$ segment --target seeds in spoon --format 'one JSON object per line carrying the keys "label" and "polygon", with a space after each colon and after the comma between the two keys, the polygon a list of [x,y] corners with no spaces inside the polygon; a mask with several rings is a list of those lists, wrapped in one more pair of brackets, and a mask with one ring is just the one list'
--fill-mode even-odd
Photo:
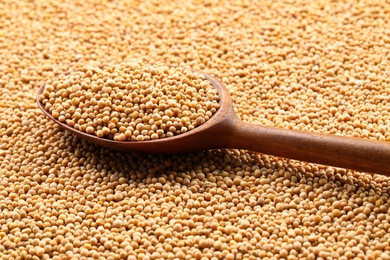
{"label": "seeds in spoon", "polygon": [[84,68],[66,75],[62,75],[47,82],[44,90],[39,99],[47,111],[51,113],[54,118],[80,131],[103,138],[112,139],[116,141],[144,141],[170,137],[190,131],[208,121],[219,107],[219,97],[217,91],[203,75],[185,68],[164,66],[142,65],[138,63],[107,66],[102,68]]}

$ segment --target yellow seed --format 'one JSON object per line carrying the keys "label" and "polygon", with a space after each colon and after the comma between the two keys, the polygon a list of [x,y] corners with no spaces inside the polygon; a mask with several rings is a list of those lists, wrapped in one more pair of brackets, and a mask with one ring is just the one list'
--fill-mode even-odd
{"label": "yellow seed", "polygon": [[89,134],[93,134],[94,132],[94,128],[92,126],[88,126],[86,129],[86,132]]}
{"label": "yellow seed", "polygon": [[118,219],[117,219],[113,222],[112,227],[117,228],[119,228],[123,226],[122,221]]}
{"label": "yellow seed", "polygon": [[200,248],[205,248],[209,247],[209,243],[207,239],[204,239],[200,240],[199,244]]}

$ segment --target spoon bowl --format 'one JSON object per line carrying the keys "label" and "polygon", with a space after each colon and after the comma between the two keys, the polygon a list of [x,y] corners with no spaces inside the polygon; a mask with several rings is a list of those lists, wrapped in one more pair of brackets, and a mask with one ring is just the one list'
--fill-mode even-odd
{"label": "spoon bowl", "polygon": [[204,73],[198,72],[204,75],[218,92],[220,108],[208,121],[192,130],[172,137],[145,141],[116,141],[102,138],[82,132],[64,123],[60,122],[49,113],[39,101],[39,95],[43,92],[45,85],[41,85],[36,96],[38,105],[44,114],[60,126],[81,138],[101,146],[118,151],[143,153],[162,154],[188,153],[202,150],[228,148],[244,149],[282,157],[362,171],[373,172],[384,175],[390,176],[390,143],[385,141],[368,140],[359,138],[340,136],[299,131],[259,125],[243,122],[237,117],[228,91],[221,83],[211,76]]}
{"label": "spoon bowl", "polygon": [[45,110],[44,106],[39,100],[39,95],[43,93],[46,84],[42,84],[36,94],[36,99],[39,107],[45,115],[56,123],[62,128],[71,132],[77,136],[90,142],[107,148],[119,151],[126,152],[148,153],[155,154],[165,154],[186,153],[209,149],[224,148],[217,142],[215,142],[216,137],[219,133],[221,126],[227,126],[230,120],[236,120],[236,117],[228,90],[214,78],[202,72],[197,72],[205,76],[206,79],[210,81],[214,88],[218,91],[220,108],[216,112],[208,121],[192,130],[182,134],[167,138],[163,138],[155,140],[141,141],[115,141],[110,139],[102,138],[78,130],[54,118],[49,111]]}

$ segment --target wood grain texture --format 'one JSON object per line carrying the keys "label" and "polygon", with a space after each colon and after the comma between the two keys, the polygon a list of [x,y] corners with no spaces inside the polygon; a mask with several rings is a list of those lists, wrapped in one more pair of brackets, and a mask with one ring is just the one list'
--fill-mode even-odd
{"label": "wood grain texture", "polygon": [[351,169],[367,172],[373,172],[384,175],[390,176],[390,144],[386,142],[332,135],[305,132],[255,125],[241,122],[237,122],[232,136],[227,137],[229,147],[239,148],[293,159]]}

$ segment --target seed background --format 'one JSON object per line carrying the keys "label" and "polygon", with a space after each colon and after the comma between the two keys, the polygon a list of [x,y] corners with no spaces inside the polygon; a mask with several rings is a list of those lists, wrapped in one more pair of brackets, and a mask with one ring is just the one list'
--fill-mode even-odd
{"label": "seed background", "polygon": [[390,4],[384,1],[87,1],[4,1],[0,2],[0,227],[0,259],[157,259],[161,258],[232,259],[347,259],[357,257],[361,259],[390,259],[390,225],[389,178],[237,150],[206,151],[189,155],[158,156],[117,153],[86,143],[48,121],[38,109],[34,99],[37,88],[46,80],[58,74],[78,69],[85,65],[102,65],[129,61],[162,62],[168,65],[190,67],[214,75],[230,90],[236,111],[242,120],[267,125],[389,141],[390,52]]}

